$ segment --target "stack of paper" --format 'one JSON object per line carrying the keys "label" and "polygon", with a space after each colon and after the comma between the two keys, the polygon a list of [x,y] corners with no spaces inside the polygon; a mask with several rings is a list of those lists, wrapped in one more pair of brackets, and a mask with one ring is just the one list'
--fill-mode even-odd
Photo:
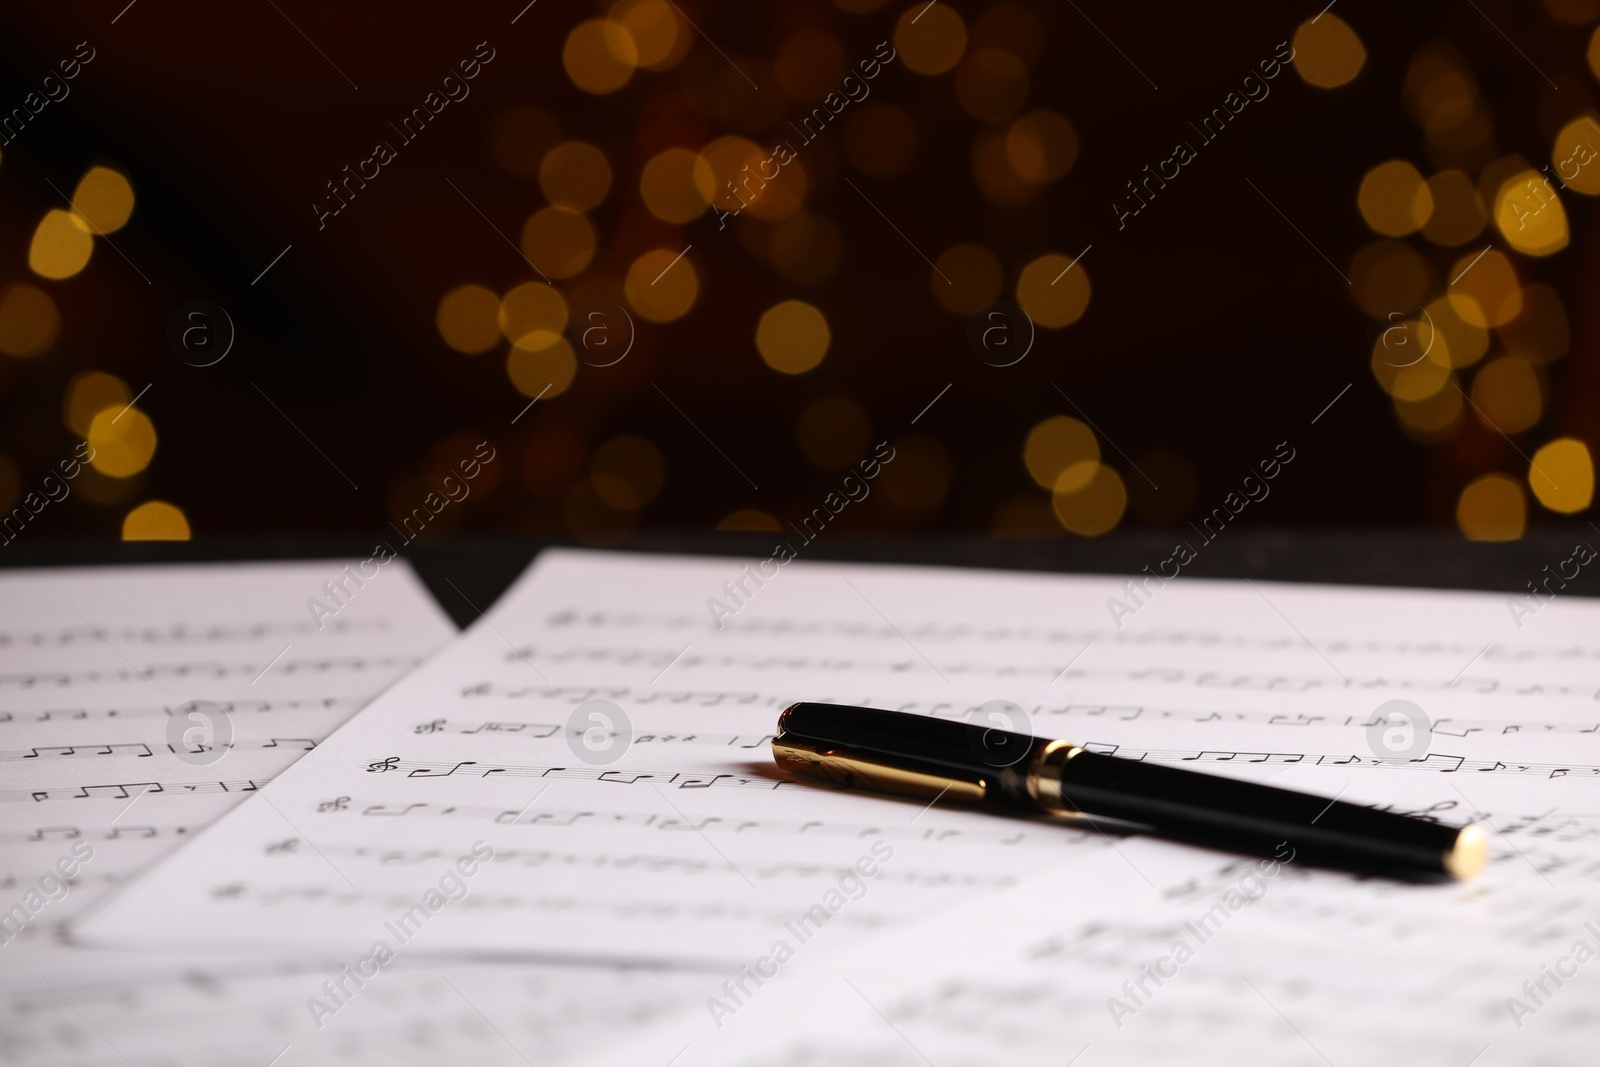
{"label": "stack of paper", "polygon": [[[133,972],[170,953],[208,974],[242,974],[210,1003],[200,984],[58,995],[107,1040],[171,1062],[341,1062],[506,1062],[614,1055],[618,1063],[981,1063],[1009,1054],[1055,1062],[1234,1062],[1272,1043],[1275,1061],[1346,1063],[1380,1054],[1463,1065],[1491,1045],[1524,1062],[1568,1054],[1592,1012],[1581,969],[1600,949],[1600,826],[1596,608],[1560,598],[1530,616],[1489,595],[1174,580],[1083,578],[906,568],[547,552],[484,619],[314,747],[272,781],[185,846],[72,925],[75,955]],[[779,711],[802,698],[965,718],[995,700],[1014,703],[1029,730],[1116,752],[1494,828],[1493,862],[1481,880],[1457,887],[1401,885],[1017,818],[807,787],[779,776],[767,747]],[[102,669],[130,629],[231,624],[253,629],[247,662],[258,672],[282,644],[333,639],[270,627],[301,619],[321,577],[289,569],[260,603],[240,594],[207,609],[204,577],[168,611],[79,604],[103,634],[59,659],[70,673]],[[149,744],[147,733],[44,732],[51,718],[17,728],[18,790],[137,785],[152,773],[47,779],[39,746]],[[325,622],[390,626],[363,663],[418,653],[432,609],[364,596],[411,580],[384,574]],[[22,1028],[18,1062],[86,1061],[38,1022]],[[352,695],[305,665],[281,676],[280,700]],[[141,646],[105,680],[130,705],[155,650]],[[248,694],[237,685],[164,690],[155,707]],[[45,833],[7,873],[24,882],[55,859]],[[118,749],[107,755],[51,757],[64,766],[160,759]],[[234,727],[282,754],[289,730]],[[78,802],[108,827],[116,809],[92,789]],[[154,826],[154,793],[117,821]],[[16,632],[71,629],[59,610],[53,627],[6,617]],[[18,684],[17,707],[33,707],[38,681]],[[330,643],[312,662],[344,663]]]}

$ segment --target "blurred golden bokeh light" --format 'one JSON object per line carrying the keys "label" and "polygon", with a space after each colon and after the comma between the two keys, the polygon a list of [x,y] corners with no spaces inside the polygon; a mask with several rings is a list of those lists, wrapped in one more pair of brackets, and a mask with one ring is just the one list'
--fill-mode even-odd
{"label": "blurred golden bokeh light", "polygon": [[604,95],[617,91],[628,83],[639,61],[638,49],[631,35],[623,25],[607,18],[594,18],[579,23],[568,33],[562,53],[563,66],[575,86],[591,94]]}
{"label": "blurred golden bokeh light", "polygon": [[580,212],[561,206],[548,206],[534,213],[526,222],[521,234],[521,248],[525,256],[549,277],[563,279],[575,276],[588,266],[596,250],[596,234],[588,218]]}
{"label": "blurred golden bokeh light", "polygon": [[1084,266],[1063,255],[1052,253],[1038,257],[1023,268],[1016,285],[1016,300],[1036,325],[1052,329],[1064,327],[1078,320],[1084,313],[1090,300],[1091,286]]}
{"label": "blurred golden bokeh light", "polygon": [[1367,52],[1359,37],[1351,27],[1336,15],[1325,11],[1317,17],[1300,25],[1291,41],[1294,54],[1292,62],[1297,72],[1307,84],[1320,88],[1331,89],[1347,84],[1359,74],[1366,61]]}
{"label": "blurred golden bokeh light", "polygon": [[1430,396],[1414,401],[1394,397],[1393,404],[1403,430],[1409,438],[1423,444],[1437,444],[1446,439],[1459,429],[1465,407],[1463,396],[1456,387],[1441,389]]}
{"label": "blurred golden bokeh light", "polygon": [[624,0],[611,8],[611,17],[620,23],[634,44],[637,64],[640,68],[656,71],[669,69],[683,59],[691,47],[690,32],[674,6],[666,0]]}
{"label": "blurred golden bokeh light", "polygon": [[1472,401],[1479,418],[1490,428],[1504,434],[1512,434],[1528,429],[1538,422],[1542,413],[1542,389],[1536,372],[1530,364],[1516,357],[1504,356],[1489,361],[1474,376],[1471,392]]}
{"label": "blurred golden bokeh light", "polygon": [[123,519],[121,537],[122,541],[188,541],[191,537],[191,530],[184,512],[176,506],[164,501],[153,500],[133,508]]}
{"label": "blurred golden bokeh light", "polygon": [[1067,467],[1058,477],[1052,496],[1052,506],[1057,518],[1066,530],[1084,537],[1098,536],[1111,530],[1120,522],[1127,505],[1127,493],[1121,478],[1115,470],[1095,460],[1086,460]]}
{"label": "blurred golden bokeh light", "polygon": [[85,220],[75,212],[61,209],[51,209],[41,220],[35,230],[28,254],[28,266],[39,276],[56,280],[68,278],[82,271],[89,261],[94,247],[92,234]]}
{"label": "blurred golden bokeh light", "polygon": [[63,405],[63,422],[74,434],[87,439],[95,416],[108,409],[114,414],[121,411],[132,400],[133,394],[124,381],[114,375],[93,370],[76,373],[68,382]]}
{"label": "blurred golden bokeh light", "polygon": [[1517,251],[1529,256],[1546,256],[1565,248],[1569,239],[1567,216],[1554,184],[1540,172],[1530,169],[1519,172],[1501,184],[1495,196],[1493,215],[1497,227],[1510,245]]}
{"label": "blurred golden bokeh light", "polygon": [[1349,270],[1352,291],[1357,304],[1370,315],[1385,320],[1393,312],[1410,313],[1423,304],[1429,292],[1436,287],[1438,279],[1433,267],[1407,243],[1393,239],[1383,239],[1364,246],[1352,259]]}
{"label": "blurred golden bokeh light", "polygon": [[[1023,446],[1023,462],[1034,482],[1042,488],[1054,490],[1066,470],[1100,458],[1100,448],[1093,432],[1086,424],[1068,416],[1057,415],[1046,418],[1030,429]],[[1092,474],[1092,469],[1081,473]]]}
{"label": "blurred golden bokeh light", "polygon": [[763,361],[771,368],[785,374],[796,375],[812,370],[823,361],[831,341],[831,333],[826,317],[814,305],[798,300],[787,300],[771,307],[761,315],[755,333],[755,343]]}
{"label": "blurred golden bokeh light", "polygon": [[60,325],[60,315],[52,298],[42,290],[25,283],[13,283],[0,292],[0,353],[23,358],[35,356],[49,349],[56,339]]}
{"label": "blurred golden bokeh light", "polygon": [[1544,445],[1533,455],[1528,474],[1528,483],[1535,496],[1545,508],[1563,514],[1575,514],[1589,508],[1593,501],[1595,474],[1592,456],[1585,442],[1573,437],[1563,437]]}
{"label": "blurred golden bokeh light", "polygon": [[698,295],[700,285],[697,273],[691,261],[684,254],[664,249],[656,249],[639,256],[629,267],[624,282],[624,292],[629,305],[642,317],[655,323],[667,323],[680,318],[692,308]]}
{"label": "blurred golden bokeh light", "polygon": [[[1473,365],[1486,354],[1489,343],[1489,333],[1481,327],[1461,319],[1447,298],[1439,297],[1424,307],[1425,318],[1419,323],[1418,336],[1425,344],[1432,339],[1428,332],[1430,325],[1445,347],[1437,353],[1428,350],[1428,357],[1441,366],[1461,368]],[[1393,358],[1391,362],[1404,363],[1405,359]]]}
{"label": "blurred golden bokeh light", "polygon": [[541,190],[551,204],[582,212],[592,210],[605,200],[612,181],[612,172],[608,159],[598,147],[583,141],[568,141],[551,148],[542,158],[538,177]]}
{"label": "blurred golden bokeh light", "polygon": [[123,227],[131,216],[134,208],[134,192],[127,178],[119,172],[103,166],[95,166],[90,169],[79,182],[71,199],[73,209],[82,217],[93,232],[103,235],[112,233]]}
{"label": "blurred golden bokeh light", "polygon": [[1428,186],[1415,166],[1405,160],[1390,160],[1369,170],[1361,182],[1358,194],[1358,207],[1368,226],[1376,232],[1391,237],[1406,236],[1425,226],[1434,210],[1433,198]]}
{"label": "blurred golden bokeh light", "polygon": [[441,299],[435,318],[436,324],[442,338],[453,350],[468,354],[480,354],[494,347],[500,342],[502,334],[499,323],[500,299],[494,292],[480,285],[464,284],[452,290]]}
{"label": "blurred golden bokeh light", "polygon": [[1595,146],[1600,145],[1600,125],[1592,113],[1586,113],[1564,125],[1554,138],[1551,155],[1551,168],[1554,172],[1554,177],[1566,187],[1586,195],[1600,195],[1600,153]]}
{"label": "blurred golden bokeh light", "polygon": [[1456,506],[1456,520],[1461,532],[1471,541],[1507,541],[1519,539],[1523,534],[1526,522],[1526,504],[1520,484],[1517,480],[1498,472],[1476,478],[1462,490]]}
{"label": "blurred golden bokeh light", "polygon": [[647,162],[641,174],[639,188],[643,201],[650,212],[663,221],[676,224],[684,224],[698,217],[706,211],[718,189],[717,177],[709,161],[700,153],[681,147],[673,147],[658,153]]}
{"label": "blurred golden bokeh light", "polygon": [[959,64],[967,45],[968,37],[964,21],[959,13],[944,3],[919,3],[906,9],[897,21],[892,42],[905,66],[916,73],[932,76],[947,72]]}
{"label": "blurred golden bokeh light", "polygon": [[1521,314],[1523,306],[1522,288],[1513,265],[1505,255],[1497,250],[1489,250],[1477,255],[1464,255],[1451,268],[1453,281],[1448,290],[1448,299],[1459,317],[1466,322],[1479,327],[1500,327],[1513,321]]}
{"label": "blurred golden bokeh light", "polygon": [[497,318],[498,328],[506,340],[527,350],[537,350],[553,343],[566,328],[569,313],[565,299],[553,286],[541,281],[530,281],[518,285],[506,293],[499,303]]}
{"label": "blurred golden bokeh light", "polygon": [[1048,108],[1031,111],[1010,123],[1002,143],[1003,156],[1016,177],[1027,183],[1041,185],[1056,181],[1068,173],[1076,161],[1079,149],[1077,133],[1070,121],[1058,112]]}
{"label": "blurred golden bokeh light", "polygon": [[94,469],[113,478],[127,478],[142,472],[153,458],[157,445],[157,435],[152,422],[141,410],[131,406],[120,410],[108,408],[100,411],[91,420],[87,440],[92,451],[91,463]]}
{"label": "blurred golden bokeh light", "polygon": [[1422,46],[1414,56],[1403,83],[1402,101],[1413,120],[1426,132],[1439,132],[1459,128],[1472,117],[1477,96],[1477,87],[1471,71],[1455,47],[1447,42],[1435,41]]}
{"label": "blurred golden bokeh light", "polygon": [[1029,84],[1027,68],[1018,57],[1003,49],[990,47],[973,51],[961,64],[956,76],[955,87],[957,98],[963,109],[972,117],[983,121],[998,122],[1013,116],[1027,99]]}
{"label": "blurred golden bokeh light", "polygon": [[715,529],[722,531],[765,532],[782,532],[782,526],[775,517],[761,510],[749,508],[741,508],[732,512],[717,522]]}
{"label": "blurred golden bokeh light", "polygon": [[514,344],[508,352],[506,366],[508,377],[519,393],[530,398],[551,399],[565,392],[572,383],[577,371],[577,359],[566,337],[557,335],[541,347],[531,350]]}

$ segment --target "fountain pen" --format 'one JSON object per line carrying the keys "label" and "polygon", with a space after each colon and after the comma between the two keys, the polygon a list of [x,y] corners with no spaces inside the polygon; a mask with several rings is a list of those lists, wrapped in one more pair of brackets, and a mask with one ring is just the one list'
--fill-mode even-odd
{"label": "fountain pen", "polygon": [[1467,880],[1481,871],[1488,855],[1487,833],[1477,823],[1459,827],[1286,789],[1090,751],[1070,742],[993,729],[978,724],[861,707],[799,702],[782,712],[772,746],[777,766],[796,776],[834,786],[1035,811],[1239,853],[1281,856],[1286,842],[1298,862],[1411,881]]}

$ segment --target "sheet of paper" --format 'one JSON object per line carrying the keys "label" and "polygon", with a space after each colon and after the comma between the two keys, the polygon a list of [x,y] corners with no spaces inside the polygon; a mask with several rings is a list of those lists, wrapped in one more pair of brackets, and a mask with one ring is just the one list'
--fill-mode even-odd
{"label": "sheet of paper", "polygon": [[[455,630],[407,565],[396,560],[365,580],[342,561],[34,570],[0,573],[0,810],[5,812],[0,838],[0,957],[7,977],[135,966],[145,972],[155,958],[128,959],[62,949],[67,925],[309,752],[371,699],[445,643]],[[331,615],[313,616],[307,600],[333,606],[323,582],[344,582],[343,606]]]}
{"label": "sheet of paper", "polygon": [[1600,897],[1577,883],[1543,886],[1521,859],[1502,857],[1483,885],[1470,890],[1374,883],[1280,863],[1207,854],[1147,840],[1133,840],[1087,862],[1074,862],[906,929],[824,953],[768,954],[700,990],[699,1010],[670,1019],[650,1034],[593,1058],[594,1067],[672,1061],[674,1066],[963,1067],[1000,1062],[1159,1065],[1270,1063],[1311,1067],[1363,1063],[1438,1065],[1579,1063],[1592,1058],[1597,1016],[1590,973],[1600,947]]}
{"label": "sheet of paper", "polygon": [[[345,960],[318,953],[276,960],[185,954],[169,941],[135,952],[96,951],[64,943],[66,925],[322,742],[363,704],[449,639],[455,630],[407,566],[394,561],[359,583],[360,563],[316,563],[30,571],[0,575],[0,810],[7,810],[0,839],[0,1016],[0,1064],[237,1067],[468,1062],[487,1066],[581,1060],[600,1040],[629,1033],[680,1006],[701,975],[486,962],[434,968],[412,959],[395,960],[382,978],[325,1013],[326,982],[342,980]],[[343,589],[337,600],[323,587],[330,580]]]}
{"label": "sheet of paper", "polygon": [[[910,664],[916,658],[858,595],[878,596],[871,568],[790,567],[736,623],[718,630],[704,606],[743,562],[548,552],[480,624],[265,792],[260,812],[245,807],[80,929],[85,939],[119,944],[168,937],[211,946],[321,944],[356,953],[381,939],[406,952],[490,951],[634,961],[735,960],[766,940],[771,926],[795,907],[826,895],[857,860],[884,862],[881,898],[841,913],[837,926],[866,933],[999,887],[1068,853],[1107,847],[1095,834],[1021,820],[997,820],[917,802],[887,803],[796,786],[773,772],[769,741],[779,710],[802,695],[876,702],[941,695],[948,682]],[[915,576],[887,571],[881,579],[910,590]]]}
{"label": "sheet of paper", "polygon": [[[221,945],[322,941],[361,954],[380,942],[407,956],[466,950],[719,962],[727,976],[772,954],[779,940],[811,956],[980,897],[1064,862],[1091,872],[1125,865],[1124,850],[1096,832],[780,782],[765,746],[779,709],[795,699],[823,699],[961,717],[997,698],[1020,706],[1037,734],[1064,736],[1131,757],[1169,761],[1453,819],[1482,818],[1499,832],[1489,874],[1470,887],[1416,890],[1306,871],[1304,892],[1282,893],[1289,932],[1366,930],[1443,961],[1468,950],[1503,953],[1588,899],[1600,870],[1593,797],[1600,780],[1594,605],[1559,598],[1528,619],[1491,595],[1194,581],[1126,587],[1123,580],[789,562],[757,586],[739,561],[550,552],[465,638],[375,704],[265,793],[299,829],[291,833],[267,804],[248,803],[86,923],[84,936],[114,942],[152,937]],[[1060,877],[1059,911],[1085,923],[1123,903],[1086,875]],[[1217,856],[1172,845],[1140,844],[1175,859],[1176,874],[1148,875],[1147,890],[1209,877]],[[1253,972],[1276,989],[1299,989],[1302,955],[1278,954]],[[1109,954],[1131,967],[1143,946],[1132,940]],[[444,880],[462,857],[473,875]]]}

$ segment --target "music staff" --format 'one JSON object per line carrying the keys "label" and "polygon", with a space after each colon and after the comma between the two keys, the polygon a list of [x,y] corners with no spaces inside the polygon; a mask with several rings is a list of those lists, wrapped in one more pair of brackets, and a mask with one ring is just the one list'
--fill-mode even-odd
{"label": "music staff", "polygon": [[1300,676],[1287,673],[1245,674],[1155,666],[1131,670],[1109,669],[1052,662],[1033,663],[956,661],[934,664],[913,656],[889,658],[817,656],[790,653],[753,655],[688,653],[669,648],[626,648],[595,646],[569,646],[543,649],[525,643],[502,657],[508,667],[520,661],[591,667],[603,665],[619,669],[659,670],[669,665],[686,672],[696,670],[804,673],[813,686],[817,674],[924,675],[936,671],[942,677],[1038,680],[1045,684],[1063,678],[1146,682],[1222,689],[1300,694],[1322,691],[1367,691],[1384,688],[1422,692],[1449,691],[1526,696],[1570,696],[1593,700],[1600,699],[1600,692],[1592,685],[1502,682],[1496,679],[1469,677],[1451,680],[1425,677],[1343,676],[1335,680],[1320,675]]}
{"label": "music staff", "polygon": [[[240,677],[258,677],[267,663],[227,664],[215,662],[196,662],[171,664],[150,664],[136,671],[133,667],[66,672],[0,674],[0,687],[11,686],[27,689],[46,687],[65,688],[76,684],[198,678],[217,679]],[[422,657],[369,657],[353,656],[302,660],[284,660],[274,666],[274,671],[279,674],[385,671],[396,672],[413,668],[422,662]]]}
{"label": "music staff", "polygon": [[377,773],[400,771],[407,778],[432,778],[455,777],[487,778],[494,776],[570,779],[625,784],[651,783],[669,785],[682,789],[721,787],[729,786],[773,790],[783,787],[800,788],[790,781],[723,773],[695,773],[675,771],[609,770],[602,767],[528,766],[505,764],[490,764],[469,760],[452,764],[402,760],[398,755],[368,762],[365,770]]}
{"label": "music staff", "polygon": [[[1211,650],[1228,648],[1267,651],[1303,651],[1304,643],[1290,637],[1257,637],[1211,630],[1156,629],[1124,630],[1085,629],[1081,630],[1048,629],[1017,625],[984,626],[967,623],[926,622],[906,628],[906,636],[917,643],[988,643],[1010,645],[1029,642],[1066,645],[1075,649],[1089,643],[1130,647],[1172,646]],[[1492,643],[1488,648],[1438,640],[1390,641],[1367,638],[1321,637],[1317,645],[1330,655],[1361,655],[1438,656],[1452,659],[1479,656],[1486,661],[1523,662],[1546,659],[1573,661],[1600,661],[1600,646],[1585,648],[1572,646],[1510,647]],[[905,640],[897,630],[873,623],[848,620],[801,620],[750,616],[722,621],[721,631],[729,635],[775,637],[787,640],[811,637],[840,638],[851,642],[874,638],[892,646]],[[705,630],[708,624],[703,616],[626,613],[563,609],[545,619],[546,628],[561,630],[587,626],[599,631],[666,629],[680,633]]]}
{"label": "music staff", "polygon": [[66,746],[42,746],[27,750],[0,752],[0,762],[20,760],[74,758],[113,756],[149,757],[164,749],[175,754],[181,751],[190,754],[222,750],[265,750],[284,748],[296,751],[309,751],[316,746],[317,740],[309,738],[269,738],[236,740],[215,745],[177,745],[169,743],[153,750],[147,743],[125,743]]}
{"label": "music staff", "polygon": [[[54,722],[148,718],[158,717],[165,718],[185,713],[187,705],[152,705],[126,708],[61,708],[32,711],[0,710],[0,725]],[[217,700],[210,702],[226,713],[248,714],[278,712],[342,710],[348,712],[358,710],[366,701],[337,697],[328,697],[314,700]]]}
{"label": "music staff", "polygon": [[178,795],[203,793],[252,792],[270,782],[270,778],[229,781],[166,783],[156,782],[135,782],[74,787],[64,786],[39,790],[16,789],[0,791],[0,802],[27,801],[43,802],[50,800],[75,799],[131,799],[142,794],[153,795],[167,793]]}
{"label": "music staff", "polygon": [[323,629],[345,634],[387,632],[391,627],[388,619],[343,619],[335,618],[319,627],[309,622],[297,620],[291,623],[267,622],[240,625],[214,624],[191,627],[182,623],[166,627],[127,627],[98,630],[92,626],[70,627],[54,631],[0,632],[0,652],[13,649],[47,647],[69,647],[77,644],[102,645],[110,640],[119,645],[143,644],[158,645],[169,644],[174,645],[260,641],[284,636],[309,635]]}
{"label": "music staff", "polygon": [[1600,766],[1592,765],[1468,759],[1461,756],[1433,753],[1417,758],[1324,754],[1284,753],[1214,750],[1141,750],[1116,744],[1090,741],[1082,746],[1089,751],[1112,754],[1128,759],[1161,762],[1221,762],[1283,764],[1302,764],[1312,766],[1352,766],[1413,769],[1452,773],[1458,772],[1532,774],[1553,778],[1572,776],[1600,776]]}

